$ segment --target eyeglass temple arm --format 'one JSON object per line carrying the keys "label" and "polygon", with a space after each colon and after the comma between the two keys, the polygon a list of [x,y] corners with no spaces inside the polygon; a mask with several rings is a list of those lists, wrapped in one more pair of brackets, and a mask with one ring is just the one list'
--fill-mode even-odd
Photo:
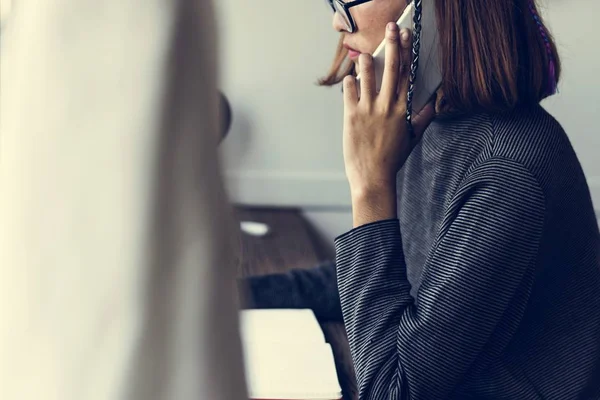
{"label": "eyeglass temple arm", "polygon": [[343,3],[346,8],[354,7],[367,2],[374,1],[372,0],[354,0],[354,1]]}

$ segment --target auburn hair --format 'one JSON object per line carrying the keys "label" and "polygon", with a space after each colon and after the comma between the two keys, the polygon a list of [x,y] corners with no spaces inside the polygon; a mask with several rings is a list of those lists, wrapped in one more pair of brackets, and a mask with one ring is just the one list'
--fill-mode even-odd
{"label": "auburn hair", "polygon": [[[554,87],[560,78],[561,66],[555,43],[552,36],[543,23],[534,0],[434,0],[440,40],[439,56],[442,83],[438,96],[438,102],[443,97],[444,108],[463,112],[484,111],[507,111],[521,104],[539,103],[542,99],[554,93]],[[354,64],[347,59],[348,51],[343,47],[341,38],[331,67],[327,75],[319,80],[320,85],[331,86],[341,82],[346,75],[355,74]]]}

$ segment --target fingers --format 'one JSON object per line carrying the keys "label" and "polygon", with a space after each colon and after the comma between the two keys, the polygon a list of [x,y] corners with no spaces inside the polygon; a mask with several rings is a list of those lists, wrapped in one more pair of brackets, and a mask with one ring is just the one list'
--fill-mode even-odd
{"label": "fingers", "polygon": [[400,48],[399,41],[400,43],[399,29],[396,23],[390,22],[387,26],[386,32],[385,59],[385,63],[380,94],[386,102],[390,104],[396,100],[400,70]]}
{"label": "fingers", "polygon": [[407,98],[407,94],[409,86],[410,68],[412,60],[412,37],[411,32],[407,29],[403,29],[400,34],[400,71],[398,81],[398,99],[400,104],[405,105]]}
{"label": "fingers", "polygon": [[358,101],[358,92],[357,88],[356,79],[353,75],[349,75],[344,78],[343,83],[343,90],[344,102],[345,106],[355,105]]}
{"label": "fingers", "polygon": [[360,87],[361,93],[361,101],[364,100],[369,103],[373,100],[376,95],[376,85],[374,73],[372,55],[364,53],[359,55],[359,65],[361,84],[360,82],[361,88]]}

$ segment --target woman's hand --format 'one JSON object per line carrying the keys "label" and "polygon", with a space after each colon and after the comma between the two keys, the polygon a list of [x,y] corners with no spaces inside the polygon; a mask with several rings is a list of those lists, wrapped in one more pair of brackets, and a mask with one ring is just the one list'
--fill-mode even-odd
{"label": "woman's hand", "polygon": [[380,93],[376,93],[372,57],[366,53],[359,56],[359,68],[361,79],[361,95],[359,99],[355,77],[349,76],[344,79],[344,121],[343,144],[345,167],[352,194],[354,221],[354,226],[385,219],[396,218],[396,175],[434,116],[434,107],[432,103],[413,118],[414,137],[410,137],[406,121],[407,94],[411,59],[411,36],[409,31],[403,29],[401,41],[396,23],[389,23],[386,32],[385,64]]}

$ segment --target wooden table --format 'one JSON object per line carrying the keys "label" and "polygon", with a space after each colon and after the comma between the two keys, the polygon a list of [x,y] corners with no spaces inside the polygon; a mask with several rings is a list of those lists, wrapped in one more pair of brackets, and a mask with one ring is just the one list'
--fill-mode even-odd
{"label": "wooden table", "polygon": [[[236,209],[239,220],[267,223],[271,229],[271,233],[264,237],[255,237],[240,233],[241,254],[239,275],[243,277],[283,272],[291,269],[310,268],[331,257],[327,250],[327,246],[323,246],[318,240],[313,230],[297,209],[273,209],[240,207]],[[338,378],[345,400],[354,400],[358,399],[355,376],[346,334],[343,324],[339,323],[321,323],[327,343],[331,345],[335,360]]]}

